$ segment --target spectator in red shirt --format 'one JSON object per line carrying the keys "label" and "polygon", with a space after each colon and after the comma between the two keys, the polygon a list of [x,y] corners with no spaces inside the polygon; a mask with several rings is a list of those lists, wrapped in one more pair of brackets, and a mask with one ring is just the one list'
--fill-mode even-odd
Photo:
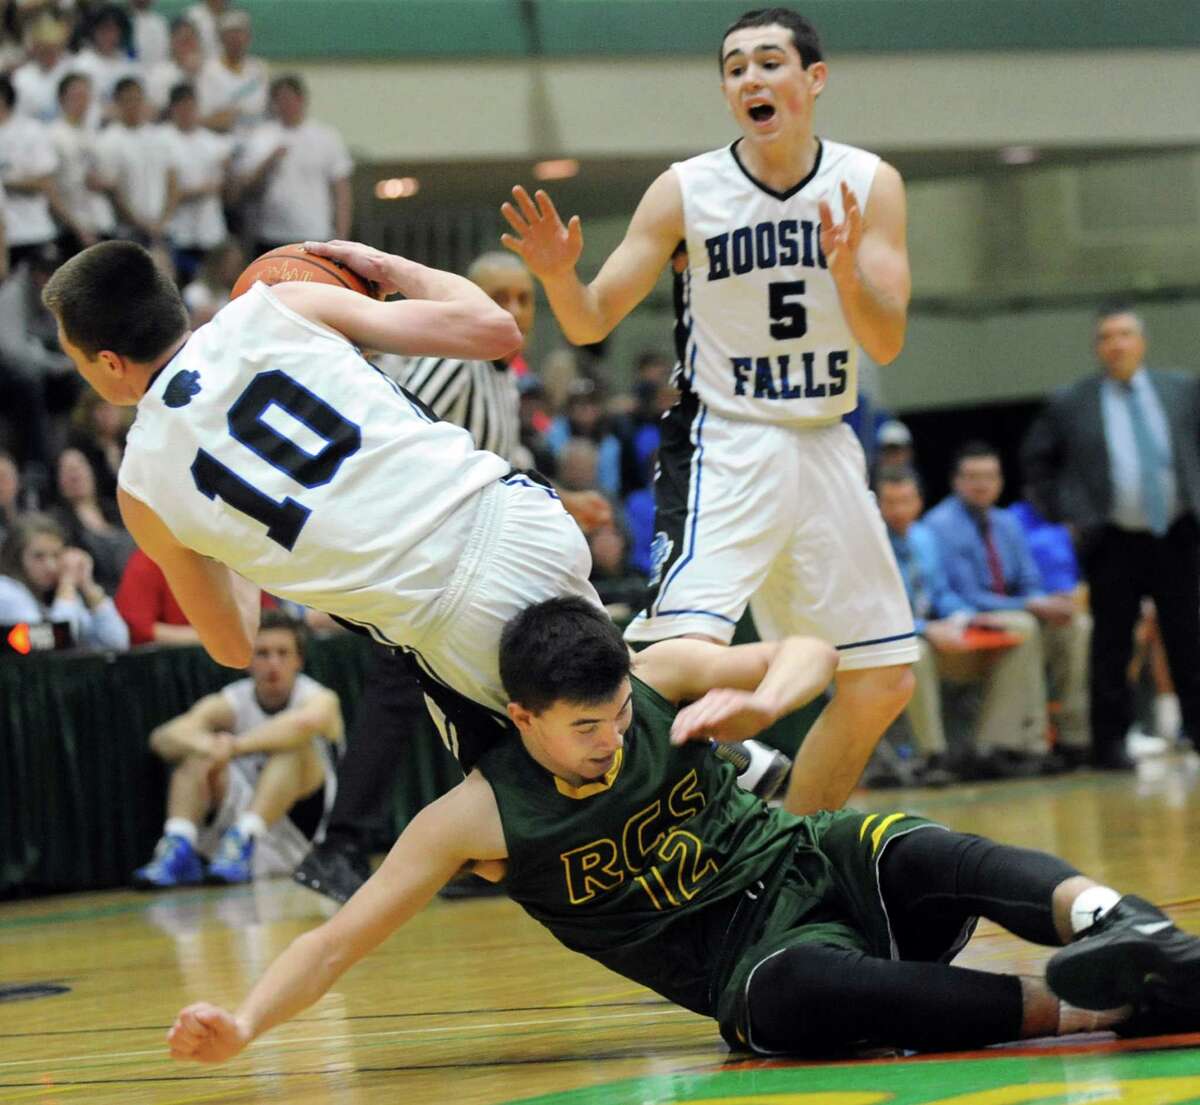
{"label": "spectator in red shirt", "polygon": [[127,563],[115,596],[117,610],[129,627],[131,644],[137,645],[149,643],[200,644],[199,634],[190,625],[170,589],[163,572],[154,561],[141,550],[137,548]]}

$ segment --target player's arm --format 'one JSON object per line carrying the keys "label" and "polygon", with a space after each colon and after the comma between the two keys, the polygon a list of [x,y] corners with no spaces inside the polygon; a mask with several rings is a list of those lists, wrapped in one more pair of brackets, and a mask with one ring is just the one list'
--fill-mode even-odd
{"label": "player's arm", "polygon": [[207,756],[211,749],[213,734],[230,730],[235,722],[233,709],[222,694],[216,693],[201,698],[186,712],[154,729],[150,736],[151,749],[167,763],[175,763],[191,755]]}
{"label": "player's arm", "polygon": [[335,692],[324,689],[315,693],[301,705],[280,712],[234,739],[235,755],[258,753],[272,754],[304,746],[315,736],[320,736],[333,743],[340,743],[344,728],[339,698]]}
{"label": "player's arm", "polygon": [[742,740],[752,736],[815,698],[832,680],[838,664],[836,649],[818,638],[794,636],[780,641],[726,647],[699,640],[681,639],[660,642],[637,654],[633,673],[673,703],[692,702],[677,713],[670,737],[675,744],[694,739]]}
{"label": "player's arm", "polygon": [[173,1058],[220,1063],[234,1056],[261,1034],[292,1017],[318,1000],[348,969],[423,908],[433,896],[464,864],[477,860],[502,860],[507,854],[494,794],[483,776],[476,771],[459,786],[420,812],[408,825],[379,869],[335,916],[321,926],[297,938],[269,968],[234,1014],[202,1002],[182,1010],[167,1036]]}
{"label": "player's arm", "polygon": [[906,240],[906,204],[903,180],[892,166],[882,161],[877,169],[864,212],[857,197],[846,184],[842,184],[844,222],[834,225],[829,204],[821,201],[821,245],[839,293],[840,304],[856,340],[873,360],[881,364],[891,363],[903,348],[911,286]]}
{"label": "player's arm", "polygon": [[325,285],[297,283],[279,285],[273,290],[284,304],[308,318],[342,334],[359,347],[404,355],[425,355],[493,360],[508,356],[522,345],[522,336],[512,316],[469,280],[358,243],[334,241],[325,243],[305,243],[309,252],[339,261],[377,285],[382,295],[402,294],[405,298],[384,303],[346,290]]}
{"label": "player's arm", "polygon": [[257,587],[233,573],[229,568],[182,545],[148,505],[119,487],[118,502],[125,526],[137,543],[161,568],[181,608],[211,657],[221,665],[244,669],[250,661],[260,613],[260,593]]}
{"label": "player's arm", "polygon": [[592,282],[584,286],[575,271],[583,246],[581,223],[577,215],[564,225],[548,194],[540,189],[532,199],[522,186],[513,189],[514,203],[505,203],[500,210],[514,231],[501,237],[502,244],[520,256],[530,270],[541,281],[554,314],[567,338],[577,345],[594,343],[606,337],[619,322],[649,294],[684,234],[683,201],[679,182],[673,170],[666,170],[651,184],[638,206],[623,239]]}

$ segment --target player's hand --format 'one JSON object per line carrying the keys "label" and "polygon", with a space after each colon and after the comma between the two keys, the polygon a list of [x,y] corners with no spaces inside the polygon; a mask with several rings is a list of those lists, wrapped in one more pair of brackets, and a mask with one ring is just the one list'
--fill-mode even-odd
{"label": "player's hand", "polygon": [[223,731],[209,734],[207,753],[208,758],[212,760],[215,766],[226,764],[237,755],[236,740],[232,734]]}
{"label": "player's hand", "polygon": [[361,243],[341,240],[332,240],[327,242],[305,241],[304,246],[305,251],[339,262],[374,284],[380,295],[386,297],[401,291],[396,270],[398,259],[393,255]]}
{"label": "player's hand", "polygon": [[756,697],[753,692],[727,688],[719,688],[710,691],[697,701],[678,712],[672,725],[670,739],[672,744],[681,745],[689,741],[713,739],[725,741],[738,741],[752,738],[777,720],[774,712]]}
{"label": "player's hand", "polygon": [[230,1012],[207,1003],[200,1002],[188,1006],[181,1010],[166,1037],[172,1058],[208,1063],[219,1063],[227,1061],[241,1052],[251,1040],[248,1030]]}
{"label": "player's hand", "polygon": [[583,244],[581,221],[577,215],[564,224],[548,194],[540,188],[532,199],[521,185],[511,190],[515,204],[506,202],[501,206],[501,213],[515,233],[501,235],[501,243],[519,256],[533,274],[543,281],[572,271],[581,256]]}
{"label": "player's hand", "polygon": [[613,515],[611,504],[603,494],[593,491],[560,491],[559,495],[564,507],[585,534],[589,533],[611,523]]}
{"label": "player's hand", "polygon": [[828,262],[829,270],[835,281],[840,285],[843,281],[857,279],[856,261],[863,234],[863,216],[856,195],[844,180],[840,185],[844,215],[842,223],[834,224],[831,206],[826,200],[819,200],[820,224],[820,244]]}

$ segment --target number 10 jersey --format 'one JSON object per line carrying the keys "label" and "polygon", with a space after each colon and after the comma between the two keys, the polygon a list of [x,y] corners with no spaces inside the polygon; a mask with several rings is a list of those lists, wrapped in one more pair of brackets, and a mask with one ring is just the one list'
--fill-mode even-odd
{"label": "number 10 jersey", "polygon": [[683,196],[688,266],[682,277],[679,326],[680,385],[693,390],[708,407],[726,418],[786,424],[831,422],[856,407],[858,347],[841,309],[838,293],[820,245],[819,200],[827,201],[837,222],[844,218],[840,184],[846,181],[865,212],[879,158],[869,152],[835,142],[821,140],[811,173],[786,193],[774,191],[752,177],[739,156],[738,143],[673,164]]}
{"label": "number 10 jersey", "polygon": [[476,522],[479,493],[507,473],[510,465],[495,455],[475,449],[467,431],[440,420],[368,362],[348,340],[290,310],[265,286],[259,283],[196,332],[151,383],[140,401],[119,474],[119,485],[152,508],[181,543],[224,564],[272,594],[339,616],[370,630],[377,639],[416,647],[462,560]]}

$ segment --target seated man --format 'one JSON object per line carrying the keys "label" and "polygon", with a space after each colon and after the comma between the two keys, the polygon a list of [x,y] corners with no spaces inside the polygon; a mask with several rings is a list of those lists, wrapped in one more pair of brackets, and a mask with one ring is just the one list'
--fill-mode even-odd
{"label": "seated man", "polygon": [[[950,760],[960,773],[981,777],[1017,773],[1019,765],[1011,757],[1041,757],[1045,752],[1046,696],[1042,654],[1033,616],[1021,612],[1009,617],[1008,647],[977,647],[973,652],[966,635],[967,626],[990,626],[992,615],[978,613],[949,585],[936,536],[919,520],[924,505],[916,475],[910,468],[882,468],[876,479],[876,496],[912,607],[921,655],[913,668],[917,685],[905,712],[918,752],[924,759],[917,781],[925,785],[950,781]],[[941,705],[941,679],[956,681],[984,680],[984,696],[975,727],[973,757],[949,756]]]}
{"label": "seated man", "polygon": [[[771,808],[736,786],[733,767],[706,753],[708,739],[743,740],[809,700],[826,686],[838,662],[834,649],[817,638],[799,638],[727,648],[689,638],[660,642],[631,659],[616,625],[586,600],[564,596],[528,607],[508,622],[501,639],[500,669],[517,733],[490,747],[466,780],[411,821],[380,869],[330,921],[295,940],[267,971],[235,1014],[202,1002],[182,1009],[167,1037],[173,1056],[217,1063],[319,999],[342,973],[416,913],[457,870],[470,863],[494,879],[506,871],[508,894],[566,945],[690,1009],[717,1019],[728,1043],[763,1053],[829,1053],[867,1044],[942,1050],[1112,1026],[1143,1032],[1200,1027],[1200,938],[1185,935],[1153,906],[1094,883],[1055,857],[953,832],[918,817],[824,811],[804,818]],[[965,943],[979,914],[1041,945],[1073,943],[1050,960],[1049,981],[951,967],[946,963]]]}
{"label": "seated man", "polygon": [[208,880],[223,883],[241,883],[256,877],[290,874],[321,832],[337,786],[329,745],[341,745],[344,727],[337,695],[303,673],[303,628],[282,611],[264,611],[249,668],[250,676],[200,700],[186,713],[156,729],[150,739],[153,750],[172,766],[165,827],[150,862],[133,873],[133,885],[146,889],[198,884],[205,878],[200,856],[209,857]]}
{"label": "seated man", "polygon": [[[1004,487],[999,455],[991,445],[974,441],[960,449],[953,467],[953,494],[931,509],[923,520],[938,540],[950,585],[974,610],[985,612],[1005,628],[1024,636],[1032,636],[1044,657],[1054,696],[1060,704],[1058,749],[1069,763],[1082,763],[1089,758],[1090,735],[1087,696],[1087,672],[1091,630],[1091,616],[1077,608],[1073,594],[1046,592],[1021,526],[1011,514],[995,507]],[[1039,757],[1045,750],[1040,728],[1035,737]],[[1027,749],[1033,755],[1035,741]]]}

